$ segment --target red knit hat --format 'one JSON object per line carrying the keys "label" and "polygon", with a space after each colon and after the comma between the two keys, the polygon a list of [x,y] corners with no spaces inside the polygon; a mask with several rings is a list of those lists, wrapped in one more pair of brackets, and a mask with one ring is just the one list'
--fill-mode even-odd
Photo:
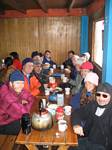
{"label": "red knit hat", "polygon": [[83,63],[80,68],[83,69],[93,70],[93,64],[91,62],[87,61]]}

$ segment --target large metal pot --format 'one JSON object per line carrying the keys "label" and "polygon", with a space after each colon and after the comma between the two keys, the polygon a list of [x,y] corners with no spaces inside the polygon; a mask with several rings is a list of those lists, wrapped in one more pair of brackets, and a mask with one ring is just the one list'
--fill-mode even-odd
{"label": "large metal pot", "polygon": [[32,126],[34,129],[41,130],[45,130],[51,128],[53,124],[53,121],[51,113],[49,112],[44,108],[43,107],[43,103],[44,102],[40,101],[39,109],[39,113],[33,113],[32,118]]}

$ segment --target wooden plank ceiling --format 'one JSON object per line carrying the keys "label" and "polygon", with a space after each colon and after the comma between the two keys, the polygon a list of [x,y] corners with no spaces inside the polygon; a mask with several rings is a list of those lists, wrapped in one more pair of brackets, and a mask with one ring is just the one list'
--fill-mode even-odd
{"label": "wooden plank ceiling", "polygon": [[29,10],[35,10],[33,11],[42,10],[40,11],[46,14],[49,13],[49,10],[63,10],[67,12],[68,13],[72,11],[73,10],[77,10],[81,12],[81,11],[84,12],[81,10],[88,10],[86,9],[92,5],[94,6],[94,3],[96,8],[97,4],[102,4],[102,1],[104,4],[104,0],[0,0],[0,15],[4,15],[7,11],[13,11],[15,10],[26,15]]}

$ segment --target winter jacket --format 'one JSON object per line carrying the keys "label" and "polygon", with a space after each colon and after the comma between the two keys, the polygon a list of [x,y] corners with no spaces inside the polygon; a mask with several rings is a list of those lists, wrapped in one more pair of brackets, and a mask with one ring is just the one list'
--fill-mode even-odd
{"label": "winter jacket", "polygon": [[[105,147],[106,149],[107,150],[112,150],[112,103],[109,103],[107,106],[103,107],[99,106],[96,101],[91,101],[91,102],[84,106],[79,109],[75,110],[72,114],[72,124],[75,125],[79,125],[83,126],[84,134],[92,143],[101,145]],[[96,110],[99,108],[106,108],[101,116],[96,115]]]}
{"label": "winter jacket", "polygon": [[[0,87],[0,125],[6,125],[21,118],[24,113],[29,113],[34,100],[34,98],[28,91],[24,90],[19,94],[18,94],[7,84],[5,84]],[[22,100],[26,100],[28,103],[23,105],[22,102]]]}
{"label": "winter jacket", "polygon": [[50,59],[47,59],[44,55],[43,62],[43,64],[48,63],[50,64],[50,68],[51,67],[55,64],[57,64]]}
{"label": "winter jacket", "polygon": [[19,59],[14,59],[13,62],[13,67],[14,65],[16,69],[21,70],[22,70],[22,64]]}
{"label": "winter jacket", "polygon": [[39,89],[41,86],[41,84],[37,78],[33,75],[29,76],[29,80],[24,74],[24,88],[30,92],[31,92],[32,95],[35,96],[40,94],[40,90]]}

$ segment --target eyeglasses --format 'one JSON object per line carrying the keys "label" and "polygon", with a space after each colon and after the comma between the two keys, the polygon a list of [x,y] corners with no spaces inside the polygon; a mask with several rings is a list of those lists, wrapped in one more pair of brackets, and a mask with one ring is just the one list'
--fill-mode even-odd
{"label": "eyeglasses", "polygon": [[103,98],[107,98],[109,96],[106,94],[96,93],[97,98],[98,97],[102,96]]}

